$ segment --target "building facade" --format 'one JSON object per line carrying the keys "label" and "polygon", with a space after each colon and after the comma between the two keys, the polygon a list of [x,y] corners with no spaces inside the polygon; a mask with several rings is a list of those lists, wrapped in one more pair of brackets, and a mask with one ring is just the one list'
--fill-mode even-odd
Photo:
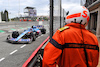
{"label": "building facade", "polygon": [[89,31],[90,29],[95,35],[96,33],[96,35],[99,41],[100,39],[100,0],[86,0],[86,4],[85,5],[88,9],[90,12],[90,20],[88,26]]}
{"label": "building facade", "polygon": [[25,7],[24,12],[24,14],[28,17],[36,17],[37,15],[37,11],[35,7]]}

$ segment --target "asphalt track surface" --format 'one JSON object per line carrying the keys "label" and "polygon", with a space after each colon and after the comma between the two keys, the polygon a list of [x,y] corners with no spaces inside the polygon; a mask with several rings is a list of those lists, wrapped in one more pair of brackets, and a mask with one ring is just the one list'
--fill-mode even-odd
{"label": "asphalt track surface", "polygon": [[30,56],[39,45],[49,36],[49,23],[50,22],[46,21],[44,23],[43,21],[44,27],[45,27],[47,31],[46,30],[46,34],[43,34],[36,39],[36,41],[34,41],[30,44],[13,44],[6,42],[7,35],[11,34],[12,31],[14,31],[14,29],[20,31],[21,32],[25,30],[23,29],[27,29],[27,28],[32,26],[33,25],[38,25],[38,22],[12,22],[4,23],[0,23],[0,30],[4,31],[5,32],[0,32],[0,67],[22,67],[22,66],[24,63]]}
{"label": "asphalt track surface", "polygon": [[[0,67],[22,67],[22,66],[24,63],[31,55],[40,44],[49,36],[49,23],[50,22],[47,21],[43,22],[43,24],[47,31],[45,32],[47,33],[40,36],[35,40],[37,41],[34,41],[30,44],[13,44],[6,42],[7,35],[11,34],[12,32],[12,31],[16,30],[22,32],[26,29],[32,26],[33,25],[37,25],[40,23],[36,22],[14,22],[0,23]],[[58,27],[59,29],[59,24],[55,24],[57,23],[53,24],[56,26],[54,28],[56,29],[54,30],[55,32]],[[100,67],[100,62],[99,63],[97,67]],[[100,60],[100,58],[98,59]],[[99,43],[100,45],[100,42]]]}

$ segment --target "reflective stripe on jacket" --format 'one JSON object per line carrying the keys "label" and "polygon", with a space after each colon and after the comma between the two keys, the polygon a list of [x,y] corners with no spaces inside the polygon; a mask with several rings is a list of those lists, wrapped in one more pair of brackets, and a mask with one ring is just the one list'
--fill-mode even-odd
{"label": "reflective stripe on jacket", "polygon": [[[87,54],[87,56],[89,67],[96,67],[98,65],[99,49],[98,42],[96,36],[88,31],[88,30],[85,29],[84,25],[81,25],[81,30],[80,28],[80,24],[76,23],[71,23],[64,26],[69,26],[69,29],[67,29],[61,32],[62,31],[57,30],[57,31],[52,38],[51,40],[50,38],[50,41],[46,46],[44,50],[43,60],[42,65],[42,67],[56,67],[57,64],[60,67],[87,67],[86,63],[86,59],[84,49],[85,47]],[[84,40],[84,44],[83,42]]]}

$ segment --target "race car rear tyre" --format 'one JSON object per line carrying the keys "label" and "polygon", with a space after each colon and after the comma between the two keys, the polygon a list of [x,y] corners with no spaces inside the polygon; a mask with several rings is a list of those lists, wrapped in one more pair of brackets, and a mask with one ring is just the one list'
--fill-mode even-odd
{"label": "race car rear tyre", "polygon": [[10,35],[8,35],[6,39],[7,40],[11,39],[10,38]]}
{"label": "race car rear tyre", "polygon": [[12,36],[13,38],[17,38],[19,36],[19,32],[18,31],[14,31],[13,33],[12,31]]}
{"label": "race car rear tyre", "polygon": [[46,29],[42,28],[44,29],[41,29],[41,33],[44,34],[46,33]]}

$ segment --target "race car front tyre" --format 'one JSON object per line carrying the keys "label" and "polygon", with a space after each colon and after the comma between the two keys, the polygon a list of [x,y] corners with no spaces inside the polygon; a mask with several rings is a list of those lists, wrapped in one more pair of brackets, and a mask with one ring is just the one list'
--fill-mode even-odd
{"label": "race car front tyre", "polygon": [[27,43],[31,44],[33,40],[33,37],[31,35],[31,40]]}
{"label": "race car front tyre", "polygon": [[17,38],[19,36],[19,32],[18,31],[14,31],[13,33],[12,31],[12,36],[13,38]]}
{"label": "race car front tyre", "polygon": [[37,40],[36,39],[36,35],[34,33],[33,35],[33,41]]}
{"label": "race car front tyre", "polygon": [[36,35],[34,33],[30,33],[30,36],[34,38],[33,39],[32,41],[35,41],[36,39]]}

